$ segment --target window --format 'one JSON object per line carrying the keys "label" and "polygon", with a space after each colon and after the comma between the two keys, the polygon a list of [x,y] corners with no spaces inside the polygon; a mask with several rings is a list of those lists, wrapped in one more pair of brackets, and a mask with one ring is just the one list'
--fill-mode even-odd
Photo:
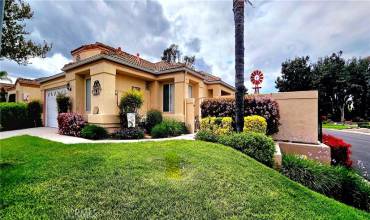
{"label": "window", "polygon": [[85,96],[85,110],[87,111],[91,111],[91,79],[86,79],[86,84],[85,82],[86,87]]}
{"label": "window", "polygon": [[163,87],[163,112],[173,112],[174,108],[174,85],[172,84],[164,84]]}
{"label": "window", "polygon": [[188,98],[193,98],[193,89],[192,85],[188,85]]}

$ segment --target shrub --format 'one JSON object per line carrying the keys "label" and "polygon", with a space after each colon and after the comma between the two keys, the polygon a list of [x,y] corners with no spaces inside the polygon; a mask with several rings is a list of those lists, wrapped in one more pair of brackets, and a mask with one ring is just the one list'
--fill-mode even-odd
{"label": "shrub", "polygon": [[[273,134],[278,132],[279,120],[280,119],[279,110],[277,102],[270,97],[266,96],[246,96],[244,100],[245,109],[244,110],[244,116],[257,115],[261,116],[265,118],[267,122],[267,134]],[[217,117],[235,117],[235,98],[218,98],[216,99],[207,99],[202,102],[201,107],[201,111],[202,117],[206,117],[210,116]]]}
{"label": "shrub", "polygon": [[63,135],[67,135],[80,137],[82,128],[85,126],[85,122],[83,118],[80,114],[74,113],[60,113],[58,116],[57,120],[58,120],[59,133]]}
{"label": "shrub", "polygon": [[303,159],[297,156],[289,155],[284,155],[283,158],[281,171],[284,175],[293,180],[315,191],[335,199],[352,206],[368,211],[370,210],[370,184],[353,171],[341,166],[332,166],[321,164],[315,161]]}
{"label": "shrub", "polygon": [[200,129],[209,131],[217,135],[220,135],[229,134],[233,131],[232,122],[232,118],[230,117],[205,117],[207,118],[202,118],[200,124]]}
{"label": "shrub", "polygon": [[135,89],[131,89],[126,92],[125,92],[121,98],[120,103],[120,108],[127,112],[135,112],[142,106],[143,102],[143,93],[140,91]]}
{"label": "shrub", "polygon": [[127,128],[128,128],[127,117],[127,113],[136,113],[135,127],[137,126],[140,120],[140,116],[138,114],[138,109],[142,106],[143,102],[143,94],[140,90],[131,89],[126,92],[125,92],[121,98],[119,106],[120,112],[119,114],[120,118],[120,124],[122,129]]}
{"label": "shrub", "polygon": [[251,132],[249,133],[234,133],[230,135],[223,135],[218,138],[218,142],[224,145],[229,146],[244,153],[262,163],[268,166],[272,167],[273,163],[273,158],[275,151],[275,144],[272,138],[260,133],[255,133]]}
{"label": "shrub", "polygon": [[40,102],[38,101],[32,101],[27,104],[27,112],[29,124],[30,127],[38,127],[42,125],[41,115],[42,113],[42,106]]}
{"label": "shrub", "polygon": [[323,143],[327,145],[331,148],[331,163],[334,165],[340,165],[348,167],[352,167],[352,161],[350,157],[351,155],[351,145],[347,143],[341,139],[331,135],[323,134]]}
{"label": "shrub", "polygon": [[28,123],[26,123],[28,118],[27,115],[27,105],[23,103],[0,103],[0,130],[11,130],[25,128],[27,127]]}
{"label": "shrub", "polygon": [[368,122],[359,122],[357,123],[358,127],[363,128],[370,128],[370,123]]}
{"label": "shrub", "polygon": [[106,129],[102,127],[96,125],[90,124],[85,126],[84,127],[81,131],[81,137],[88,139],[98,140],[100,139],[104,139],[108,137],[108,133]]}
{"label": "shrub", "polygon": [[262,117],[257,115],[254,115],[250,116],[244,117],[244,125],[243,132],[254,132],[266,134],[267,127],[267,123],[265,119],[265,118]]}
{"label": "shrub", "polygon": [[149,133],[150,133],[152,128],[156,125],[162,122],[163,120],[162,113],[160,111],[153,109],[148,111],[146,117],[146,128]]}
{"label": "shrub", "polygon": [[112,137],[118,139],[140,139],[144,138],[144,131],[141,129],[136,127],[132,127],[130,128],[125,128],[117,131],[112,134]]}
{"label": "shrub", "polygon": [[70,111],[71,109],[71,101],[69,96],[68,96],[64,93],[58,93],[57,97],[56,97],[58,113],[66,113]]}
{"label": "shrub", "polygon": [[218,140],[218,136],[211,132],[207,130],[200,130],[196,133],[195,138],[196,140],[200,140],[210,142],[217,142]]}
{"label": "shrub", "polygon": [[179,135],[188,133],[185,123],[181,122],[171,119],[165,119],[167,120],[163,120],[160,124],[158,124],[152,128],[151,135],[154,138],[161,138],[173,136],[179,136]]}

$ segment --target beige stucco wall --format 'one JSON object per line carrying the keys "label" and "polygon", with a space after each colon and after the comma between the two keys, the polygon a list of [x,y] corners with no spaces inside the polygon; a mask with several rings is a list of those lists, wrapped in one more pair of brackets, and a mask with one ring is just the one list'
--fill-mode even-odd
{"label": "beige stucco wall", "polygon": [[274,100],[276,100],[279,106],[280,116],[280,121],[279,132],[273,136],[275,140],[298,142],[308,143],[312,143],[316,144],[318,140],[318,91],[299,91],[297,92],[290,92],[272,93],[271,95]]}
{"label": "beige stucco wall", "polygon": [[77,57],[79,54],[80,60],[82,60],[92,56],[97,55],[101,53],[101,49],[96,48],[94,49],[88,49],[80,52],[73,55],[73,60],[74,62],[77,61]]}
{"label": "beige stucco wall", "polygon": [[[18,82],[15,87],[14,89],[8,91],[8,95],[12,94],[16,94],[16,102],[28,102],[36,100],[42,101],[40,90],[40,88],[36,86],[28,85],[22,85]],[[27,96],[28,98],[28,100],[23,99]]]}

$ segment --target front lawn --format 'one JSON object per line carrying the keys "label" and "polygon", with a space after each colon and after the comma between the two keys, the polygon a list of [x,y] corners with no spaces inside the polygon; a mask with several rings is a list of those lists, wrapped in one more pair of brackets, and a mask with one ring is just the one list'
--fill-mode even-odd
{"label": "front lawn", "polygon": [[10,219],[19,218],[26,219],[37,218],[68,219],[83,218],[109,219],[118,218],[131,219],[154,218],[182,219],[186,218],[201,219],[231,218],[274,219],[369,219],[370,215],[316,193],[286,178],[277,172],[259,163],[247,156],[235,150],[221,145],[197,141],[175,141],[116,144],[87,144],[67,145],[28,136],[0,140],[1,161],[0,166],[1,171],[0,212],[0,219]]}

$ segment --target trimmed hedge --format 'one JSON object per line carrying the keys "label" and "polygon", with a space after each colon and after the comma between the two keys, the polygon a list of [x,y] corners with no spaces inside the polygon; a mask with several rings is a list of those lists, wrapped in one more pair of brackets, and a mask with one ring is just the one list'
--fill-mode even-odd
{"label": "trimmed hedge", "polygon": [[195,138],[196,140],[200,140],[210,142],[218,142],[218,135],[216,135],[212,132],[208,130],[200,130],[196,133]]}
{"label": "trimmed hedge", "polygon": [[28,122],[27,109],[27,105],[24,103],[0,103],[0,130],[4,131],[7,130],[11,130],[20,129],[28,127],[29,123]]}
{"label": "trimmed hedge", "polygon": [[32,101],[27,104],[27,108],[28,122],[30,127],[37,127],[42,126],[42,121],[41,117],[42,111],[42,104],[38,101]]}
{"label": "trimmed hedge", "polygon": [[154,138],[161,138],[178,136],[182,134],[184,134],[188,133],[185,123],[170,119],[165,119],[167,120],[163,120],[160,124],[158,124],[152,128],[151,135]]}
{"label": "trimmed hedge", "polygon": [[363,210],[370,211],[370,184],[360,176],[351,170],[341,166],[332,166],[321,164],[315,161],[305,159],[292,155],[284,155],[283,158],[281,171],[284,175],[293,180],[315,191],[340,201],[347,204]]}
{"label": "trimmed hedge", "polygon": [[230,135],[223,135],[218,138],[218,143],[231,147],[244,153],[262,163],[270,167],[274,166],[273,165],[273,158],[275,151],[275,144],[272,138],[260,133],[255,133],[252,132],[248,133],[234,133]]}
{"label": "trimmed hedge", "polygon": [[205,117],[207,118],[202,118],[200,124],[200,130],[206,130],[216,135],[220,135],[229,134],[233,131],[232,122],[232,118],[230,117]]}
{"label": "trimmed hedge", "polygon": [[[270,135],[278,132],[279,120],[280,119],[279,110],[277,102],[270,97],[266,96],[245,96],[244,106],[245,104],[244,116],[257,115],[261,116],[265,118],[267,122],[267,134]],[[202,102],[201,107],[201,111],[202,117],[209,117],[207,116],[216,117],[235,117],[235,98],[218,98],[216,99],[207,99]]]}
{"label": "trimmed hedge", "polygon": [[140,139],[144,138],[144,131],[141,129],[137,127],[131,127],[129,128],[124,128],[113,133],[112,136],[113,138],[118,139]]}
{"label": "trimmed hedge", "polygon": [[345,166],[349,168],[352,166],[351,153],[351,145],[347,143],[343,140],[334,136],[326,134],[323,134],[323,143],[329,146],[331,150],[331,164],[334,165],[340,165]]}
{"label": "trimmed hedge", "polygon": [[85,125],[86,122],[84,120],[82,116],[82,115],[75,113],[60,113],[57,118],[58,122],[59,129],[59,133],[64,135],[75,136],[80,137],[81,133],[81,131]]}
{"label": "trimmed hedge", "polygon": [[0,103],[0,131],[20,129],[32,127],[37,127],[42,125],[41,115],[42,111],[42,107],[39,101],[32,101],[28,104],[24,103],[8,103],[4,102]]}
{"label": "trimmed hedge", "polygon": [[257,115],[254,115],[250,116],[244,117],[244,123],[243,132],[254,132],[266,134],[267,128],[267,123],[265,119],[265,118],[262,117]]}
{"label": "trimmed hedge", "polygon": [[150,133],[152,129],[155,125],[159,124],[163,121],[163,117],[161,112],[157,110],[153,109],[151,110],[149,110],[146,115],[146,121],[145,126],[147,130],[148,133]]}
{"label": "trimmed hedge", "polygon": [[96,140],[103,139],[107,138],[108,137],[108,133],[106,129],[102,127],[96,125],[90,124],[89,124],[85,126],[84,127],[81,131],[81,137],[88,139]]}

